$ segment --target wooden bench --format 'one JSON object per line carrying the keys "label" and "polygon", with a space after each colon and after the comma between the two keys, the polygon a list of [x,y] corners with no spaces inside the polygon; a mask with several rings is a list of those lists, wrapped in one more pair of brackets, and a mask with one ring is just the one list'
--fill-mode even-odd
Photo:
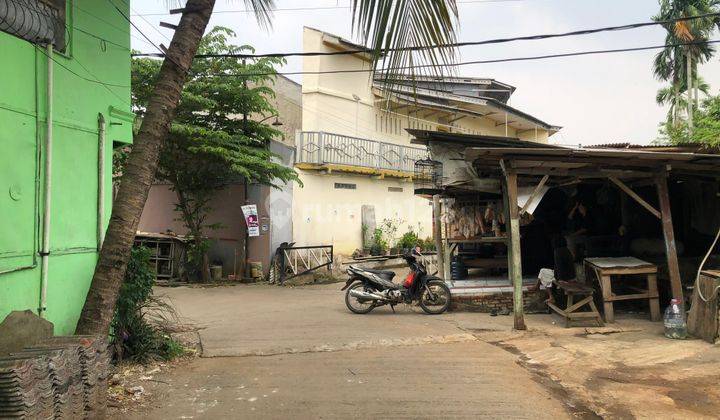
{"label": "wooden bench", "polygon": [[[565,318],[565,327],[571,327],[573,321],[588,320],[593,320],[600,326],[604,325],[601,317],[593,299],[594,288],[576,282],[562,281],[555,280],[554,284],[562,290],[567,297],[567,302],[565,310],[560,308],[552,302],[547,302],[548,307],[560,315]],[[588,310],[582,311],[580,310],[587,305]],[[576,302],[576,297],[581,299]]]}
{"label": "wooden bench", "polygon": [[[660,321],[659,296],[657,286],[657,266],[648,262],[632,257],[614,257],[612,258],[585,258],[586,268],[595,273],[602,291],[605,321],[609,323],[614,323],[614,309],[613,302],[623,300],[648,300],[651,320]],[[628,275],[645,275],[647,279],[647,288],[632,288],[636,293],[619,295],[613,293],[612,288],[613,275],[617,281]]]}

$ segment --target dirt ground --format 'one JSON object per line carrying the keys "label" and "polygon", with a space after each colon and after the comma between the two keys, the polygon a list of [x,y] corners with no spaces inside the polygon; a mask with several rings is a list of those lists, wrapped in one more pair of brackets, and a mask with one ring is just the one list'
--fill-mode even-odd
{"label": "dirt ground", "polygon": [[720,391],[716,385],[720,372],[720,353],[716,347],[698,340],[674,341],[662,337],[662,324],[621,316],[616,324],[601,328],[562,328],[558,319],[548,315],[527,315],[528,332],[511,331],[512,317],[458,312],[428,317],[416,308],[381,308],[367,315],[355,315],[346,310],[339,284],[287,288],[257,285],[202,289],[180,288],[158,290],[176,307],[185,320],[197,324],[203,357],[172,364],[148,375],[130,375],[125,386],[131,389],[135,380],[144,387],[136,402],[114,410],[113,416],[121,418],[367,418],[601,418],[715,418],[720,408]]}

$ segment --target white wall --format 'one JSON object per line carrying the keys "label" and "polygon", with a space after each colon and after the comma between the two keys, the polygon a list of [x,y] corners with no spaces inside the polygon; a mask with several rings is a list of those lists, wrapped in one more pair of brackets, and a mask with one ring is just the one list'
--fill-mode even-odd
{"label": "white wall", "polygon": [[[376,179],[366,176],[337,174],[325,175],[315,172],[301,171],[301,177],[304,187],[295,186],[293,198],[293,226],[294,240],[300,245],[325,245],[334,244],[336,253],[348,255],[362,246],[362,234],[361,207],[366,204],[375,206],[376,222],[379,226],[383,219],[403,220],[397,235],[399,236],[411,228],[423,238],[432,236],[432,207],[430,201],[414,195],[413,183],[395,179]],[[336,189],[334,183],[355,184],[356,189]],[[388,188],[402,188],[402,192],[390,192]]]}
{"label": "white wall", "polygon": [[[368,176],[352,175],[335,172],[323,175],[316,171],[297,170],[305,187],[294,186],[293,195],[293,239],[300,245],[335,245],[337,253],[348,254],[362,246],[361,205],[374,205],[378,225],[386,218],[404,220],[399,236],[412,226],[423,237],[431,236],[432,208],[428,200],[414,196],[413,182],[397,179],[379,179]],[[387,113],[387,104],[373,92],[370,72],[344,73],[304,74],[302,85],[302,131],[321,131],[416,147],[410,144],[411,137],[404,129],[411,128],[437,130],[439,124],[449,123],[438,119],[438,113],[427,110],[407,115],[407,108],[400,108],[393,113]],[[360,55],[304,56],[303,72],[368,69],[371,64]],[[308,52],[333,52],[342,48],[335,37],[306,27],[303,34],[303,49]],[[506,128],[491,119],[467,117],[456,121],[452,124],[474,134],[505,136]],[[517,133],[515,129],[509,128],[506,134],[529,140],[535,140],[535,132]],[[356,190],[334,189],[335,182],[356,184]],[[547,132],[538,129],[538,141],[547,142]],[[387,187],[402,188],[403,192],[389,192]]]}

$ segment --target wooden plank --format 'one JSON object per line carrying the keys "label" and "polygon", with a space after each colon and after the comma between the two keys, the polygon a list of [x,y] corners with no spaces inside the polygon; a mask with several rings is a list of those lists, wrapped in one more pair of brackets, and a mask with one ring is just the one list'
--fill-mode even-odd
{"label": "wooden plank", "polygon": [[660,205],[662,226],[665,242],[668,271],[670,279],[673,298],[677,299],[684,307],[683,292],[681,280],[675,239],[674,234],[671,210],[666,173],[655,178]]}
{"label": "wooden plank", "polygon": [[601,270],[603,274],[612,275],[625,275],[644,274],[648,274],[657,273],[658,269],[657,266],[646,267],[628,268],[619,267],[617,268],[600,268],[590,263],[588,263],[592,268]]}
{"label": "wooden plank", "polygon": [[598,318],[599,314],[595,312],[573,312],[575,313],[567,314],[572,318]]}
{"label": "wooden plank", "polygon": [[506,211],[508,215],[509,232],[508,255],[508,266],[510,279],[513,285],[513,296],[514,328],[517,330],[525,330],[526,326],[524,320],[523,307],[522,276],[519,215],[517,203],[517,174],[511,171],[506,171],[505,182],[505,194]]}
{"label": "wooden plank", "polygon": [[657,286],[657,274],[648,274],[647,279],[647,292],[651,297],[649,300],[649,307],[652,321],[660,321],[661,317],[660,313],[659,300],[659,296]]}
{"label": "wooden plank", "polygon": [[[720,313],[718,307],[717,287],[720,286],[720,279],[708,273],[703,272],[700,277],[696,286],[693,292],[692,304],[688,318],[688,330],[692,335],[714,344],[717,342],[720,335]],[[704,298],[708,300],[707,302],[699,296],[701,292]]]}
{"label": "wooden plank", "polygon": [[632,300],[646,299],[655,298],[659,297],[657,295],[653,296],[647,293],[639,293],[635,294],[629,294],[617,295],[613,295],[604,299],[611,302],[617,301]]}
{"label": "wooden plank", "polygon": [[501,237],[493,236],[491,237],[484,237],[462,238],[450,238],[447,240],[451,243],[464,243],[468,244],[475,243],[503,243],[507,242],[508,237]]}
{"label": "wooden plank", "polygon": [[566,312],[571,313],[575,312],[575,311],[583,306],[593,299],[593,297],[592,296],[588,296],[573,304],[565,309]]}
{"label": "wooden plank", "polygon": [[612,296],[611,281],[611,277],[602,273],[600,275],[600,282],[603,298],[604,312],[605,318],[605,322],[610,323],[614,323],[614,309],[613,304],[611,300]]}
{"label": "wooden plank", "polygon": [[[440,195],[433,195],[433,234],[435,246],[437,251],[436,263],[437,271],[443,277],[445,273],[445,264],[444,255],[442,251],[443,247],[442,245],[441,222],[441,210]],[[449,280],[446,277],[445,280]]]}
{"label": "wooden plank", "polygon": [[643,207],[660,219],[661,217],[661,212],[657,210],[638,195],[630,188],[616,177],[610,176],[609,179],[615,184],[623,191],[631,197]]}
{"label": "wooden plank", "polygon": [[520,211],[519,216],[522,216],[537,197],[549,178],[549,175],[544,175],[543,177],[530,196]]}
{"label": "wooden plank", "polygon": [[551,302],[546,302],[546,305],[561,316],[566,317],[567,315],[564,310],[563,310]]}

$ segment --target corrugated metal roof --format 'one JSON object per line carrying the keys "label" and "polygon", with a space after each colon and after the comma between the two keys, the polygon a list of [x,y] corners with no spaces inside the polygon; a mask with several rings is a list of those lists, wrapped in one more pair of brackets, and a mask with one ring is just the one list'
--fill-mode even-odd
{"label": "corrugated metal roof", "polygon": [[648,176],[666,171],[688,175],[716,178],[720,177],[720,155],[670,151],[658,151],[604,148],[573,148],[481,147],[465,148],[465,159],[475,165],[494,170],[499,168],[500,161],[504,161],[520,174],[539,175],[581,176],[588,177],[627,176],[631,177]]}
{"label": "corrugated metal roof", "polygon": [[410,143],[417,144],[428,145],[428,141],[441,142],[446,142],[452,144],[460,144],[470,146],[498,147],[521,148],[535,148],[540,147],[552,149],[564,147],[559,146],[523,140],[518,138],[508,137],[451,133],[436,131],[431,131],[412,129],[406,129],[413,137]]}
{"label": "corrugated metal roof", "polygon": [[712,146],[696,143],[680,143],[672,145],[644,145],[634,144],[627,142],[620,142],[618,143],[610,143],[588,146],[585,148],[594,149],[630,149],[637,150],[660,151],[669,151],[693,153],[697,153],[716,154],[720,153],[720,148]]}

